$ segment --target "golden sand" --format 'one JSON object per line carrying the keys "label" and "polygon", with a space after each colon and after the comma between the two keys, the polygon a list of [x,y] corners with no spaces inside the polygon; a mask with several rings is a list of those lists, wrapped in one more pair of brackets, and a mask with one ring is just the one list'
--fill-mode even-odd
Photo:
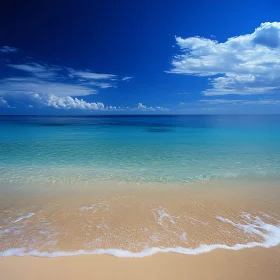
{"label": "golden sand", "polygon": [[[25,191],[20,196],[19,191],[2,195],[0,199],[1,211],[1,236],[0,251],[4,251],[10,248],[24,248],[28,251],[37,250],[42,252],[67,251],[75,251],[81,249],[89,251],[100,248],[109,249],[120,249],[138,252],[150,247],[180,247],[195,248],[202,244],[221,244],[232,246],[239,243],[244,244],[251,242],[263,242],[263,236],[247,232],[231,223],[239,224],[255,223],[258,216],[265,223],[274,225],[280,221],[280,190],[278,181],[247,181],[237,182],[233,180],[228,181],[215,181],[204,183],[177,185],[154,184],[150,186],[138,186],[131,184],[118,185],[114,182],[102,182],[93,188],[46,189],[38,191]],[[226,222],[220,219],[226,219],[233,223]]]}
{"label": "golden sand", "polygon": [[[92,186],[87,185],[73,186],[55,186],[35,188],[8,188],[0,195],[0,253],[12,248],[22,248],[27,253],[33,250],[50,253],[59,251],[72,252],[82,249],[88,252],[99,248],[128,250],[133,253],[153,247],[162,248],[173,248],[178,247],[194,249],[202,244],[209,245],[218,244],[230,246],[255,242],[264,245],[270,237],[263,225],[279,228],[280,214],[280,181],[254,180],[228,180],[183,184],[152,184],[140,185],[131,183],[109,182],[100,182]],[[0,257],[0,279],[139,279],[276,279],[280,279],[280,246],[268,248],[257,247],[235,251],[219,249],[197,255],[183,255],[172,253],[161,253],[141,258],[120,258],[104,255],[76,256],[48,258],[27,256],[21,257]]]}
{"label": "golden sand", "polygon": [[168,280],[172,279],[181,280],[219,280],[280,280],[280,246],[268,249],[257,248],[234,251],[217,250],[206,254],[191,256],[167,253],[168,254],[157,254],[151,257],[139,258],[118,258],[110,256],[80,256],[56,258],[14,257],[8,257],[0,258],[0,278],[4,280],[14,280],[18,279],[27,280],[50,280],[63,279],[72,280],[81,279],[85,280],[90,279],[113,279],[128,280],[132,279],[147,280]]}

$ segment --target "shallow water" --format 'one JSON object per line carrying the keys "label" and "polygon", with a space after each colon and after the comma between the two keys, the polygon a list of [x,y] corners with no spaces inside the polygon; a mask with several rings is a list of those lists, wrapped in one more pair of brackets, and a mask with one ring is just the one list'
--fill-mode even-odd
{"label": "shallow water", "polygon": [[1,132],[0,139],[0,182],[40,182],[73,181],[77,180],[91,181],[108,179],[134,181],[175,182],[205,180],[219,178],[268,176],[269,177],[278,177],[280,173],[280,116],[145,116],[99,117],[0,117]]}

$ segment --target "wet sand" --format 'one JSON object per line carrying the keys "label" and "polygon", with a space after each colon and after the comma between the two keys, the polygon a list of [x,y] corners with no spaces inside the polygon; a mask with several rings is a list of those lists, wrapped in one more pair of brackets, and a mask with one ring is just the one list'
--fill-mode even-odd
{"label": "wet sand", "polygon": [[280,280],[280,246],[269,248],[270,249],[260,248],[245,249],[237,251],[216,250],[206,254],[191,256],[168,253],[160,253],[150,257],[140,258],[118,258],[104,255],[98,256],[80,256],[53,258],[19,257],[6,257],[0,258],[0,278],[4,280],[14,280],[18,279],[27,280],[32,280],[66,279],[70,280],[79,279],[87,280],[88,279],[118,279],[122,280],[126,279],[153,280],[158,279],[162,280],[179,279],[212,280],[265,280]]}
{"label": "wet sand", "polygon": [[[201,244],[234,246],[238,244],[247,244],[251,242],[257,242],[266,244],[274,239],[269,237],[271,233],[275,235],[279,231],[280,215],[280,194],[279,181],[243,181],[230,180],[226,181],[215,181],[182,185],[152,184],[147,186],[124,183],[120,184],[113,182],[101,182],[92,187],[56,188],[52,187],[33,190],[24,189],[0,195],[0,211],[0,253],[13,248],[24,248],[25,253],[33,250],[50,253],[59,251],[68,252],[75,252],[82,249],[89,252],[98,249],[114,249],[127,250],[131,252],[140,252],[148,248],[174,248],[179,247],[193,249],[198,248]],[[266,226],[270,226],[268,234],[266,230]],[[277,226],[271,230],[271,226]]]}

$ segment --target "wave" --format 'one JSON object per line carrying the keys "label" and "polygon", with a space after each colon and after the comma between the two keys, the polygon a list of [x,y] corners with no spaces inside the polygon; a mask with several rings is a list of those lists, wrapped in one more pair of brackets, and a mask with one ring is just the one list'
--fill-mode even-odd
{"label": "wave", "polygon": [[25,215],[21,216],[11,223],[16,223],[22,220],[27,219],[35,215],[36,214],[31,212]]}
{"label": "wave", "polygon": [[[11,248],[4,251],[0,252],[0,256],[25,256],[46,257],[50,258],[55,257],[73,256],[82,255],[103,255],[101,254],[111,255],[116,257],[133,258],[138,258],[150,256],[159,253],[177,253],[187,255],[196,255],[210,252],[217,249],[234,250],[239,250],[247,248],[260,247],[267,248],[279,245],[280,243],[280,227],[279,220],[277,225],[266,223],[258,216],[255,217],[249,214],[245,213],[242,216],[245,222],[246,223],[236,223],[228,219],[218,216],[217,219],[243,231],[250,234],[257,235],[263,238],[263,242],[249,242],[245,244],[236,244],[232,246],[221,244],[202,244],[196,248],[174,247],[151,247],[138,252],[134,252],[120,249],[102,249],[102,248],[89,251],[82,249],[75,251],[65,251],[45,252],[41,252],[37,250],[33,250],[27,251],[23,248]],[[266,213],[262,216],[268,216]]]}

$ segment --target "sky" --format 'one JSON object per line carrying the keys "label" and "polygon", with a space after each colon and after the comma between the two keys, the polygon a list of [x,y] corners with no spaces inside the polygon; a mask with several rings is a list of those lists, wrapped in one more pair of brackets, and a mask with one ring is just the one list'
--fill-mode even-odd
{"label": "sky", "polygon": [[173,0],[160,1],[156,0],[84,1],[56,1],[5,1],[0,10],[0,114],[41,115],[143,114],[280,114],[280,1],[272,0],[245,1],[195,0],[183,1]]}

